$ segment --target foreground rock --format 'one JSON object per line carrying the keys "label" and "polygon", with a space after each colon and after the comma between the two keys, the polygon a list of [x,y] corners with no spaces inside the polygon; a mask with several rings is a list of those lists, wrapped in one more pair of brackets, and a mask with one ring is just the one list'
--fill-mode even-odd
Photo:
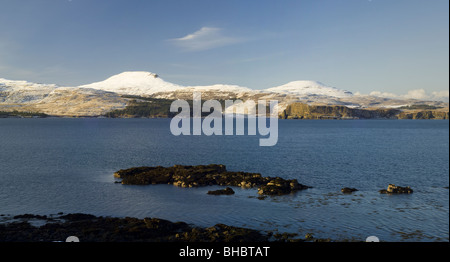
{"label": "foreground rock", "polygon": [[413,193],[413,191],[409,186],[405,187],[397,186],[394,184],[389,184],[387,189],[385,189],[378,191],[383,194],[409,194]]}
{"label": "foreground rock", "polygon": [[354,192],[359,191],[355,188],[351,188],[345,187],[341,189],[341,192],[345,194],[350,194]]}
{"label": "foreground rock", "polygon": [[122,184],[129,185],[170,184],[181,187],[194,187],[215,185],[226,186],[236,186],[246,188],[251,188],[258,187],[258,193],[264,195],[279,195],[292,193],[299,190],[305,189],[310,187],[298,183],[297,179],[287,180],[277,177],[263,177],[260,173],[233,172],[227,171],[224,165],[211,164],[212,165],[185,166],[177,165],[170,167],[164,167],[160,166],[154,167],[136,167],[117,171],[114,176],[122,179]]}
{"label": "foreground rock", "polygon": [[263,195],[282,195],[291,193],[296,191],[306,189],[311,187],[307,186],[298,183],[296,179],[290,180],[285,180],[281,178],[278,177],[271,180],[265,185],[263,185],[258,188],[258,194]]}
{"label": "foreground rock", "polygon": [[[0,223],[0,242],[42,242],[65,241],[68,236],[77,236],[81,242],[139,242],[143,241],[154,242],[264,242],[269,241],[269,236],[255,230],[219,224],[211,227],[204,228],[191,226],[183,222],[172,222],[167,220],[155,218],[148,218],[140,219],[127,217],[123,218],[101,217],[85,214],[71,214],[63,216],[55,217],[44,219],[44,216],[22,216],[21,222]],[[46,223],[40,226],[34,226],[30,224],[28,220],[38,218],[43,219]]]}
{"label": "foreground rock", "polygon": [[235,194],[234,190],[229,187],[227,187],[227,188],[219,190],[212,191],[208,191],[207,194],[214,195],[230,195]]}

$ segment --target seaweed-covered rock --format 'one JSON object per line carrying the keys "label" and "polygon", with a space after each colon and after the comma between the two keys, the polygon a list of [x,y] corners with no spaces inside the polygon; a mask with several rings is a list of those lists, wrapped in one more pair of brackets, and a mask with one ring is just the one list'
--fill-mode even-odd
{"label": "seaweed-covered rock", "polygon": [[171,184],[182,187],[194,187],[211,185],[240,186],[242,182],[251,184],[249,185],[258,184],[265,180],[261,175],[256,173],[236,172],[227,172],[225,165],[219,165],[214,164],[210,165],[187,166],[177,165],[170,167],[163,167],[159,166],[155,167],[136,167],[117,171],[114,176],[122,179],[122,184],[146,185],[151,184]]}
{"label": "seaweed-covered rock", "polygon": [[73,214],[69,214],[60,216],[60,218],[72,221],[89,220],[96,218],[94,215],[81,213],[71,213]]}
{"label": "seaweed-covered rock", "polygon": [[60,216],[58,220],[51,221],[47,219],[47,223],[40,226],[34,226],[27,221],[37,217],[28,215],[20,216],[26,221],[5,223],[0,223],[0,242],[41,242],[64,241],[70,236],[75,236],[80,239],[80,242],[140,242],[144,241],[149,242],[265,242],[269,240],[268,236],[256,230],[231,226],[220,224],[208,228],[194,227],[183,222],[172,222],[167,220],[155,218],[147,218],[141,219],[129,217],[122,218],[106,217],[98,217],[87,214],[69,214],[64,217]]}
{"label": "seaweed-covered rock", "polygon": [[341,189],[341,192],[345,194],[348,194],[358,191],[356,188],[353,188],[345,187]]}
{"label": "seaweed-covered rock", "polygon": [[207,194],[214,195],[230,195],[235,194],[234,190],[229,187],[226,187],[225,189],[210,191],[207,192]]}
{"label": "seaweed-covered rock", "polygon": [[266,185],[263,185],[258,188],[258,194],[263,195],[281,195],[288,194],[301,190],[306,189],[311,187],[307,186],[297,183],[299,182],[295,179],[291,180],[285,180],[281,178],[277,177],[268,182]]}
{"label": "seaweed-covered rock", "polygon": [[385,191],[384,189],[379,191],[380,193],[385,194],[409,194],[413,193],[413,191],[408,185],[407,187],[397,186],[394,184],[389,184],[387,189]]}
{"label": "seaweed-covered rock", "polygon": [[288,194],[300,190],[305,189],[310,187],[298,183],[296,179],[290,180],[286,180],[279,177],[264,177],[258,173],[236,172],[227,171],[225,165],[210,164],[212,165],[185,166],[177,165],[170,167],[137,167],[117,171],[114,176],[122,179],[122,184],[129,185],[170,184],[181,187],[194,187],[214,185],[227,186],[237,186],[245,188],[251,188],[258,187],[259,194],[266,195],[277,195]]}
{"label": "seaweed-covered rock", "polygon": [[245,228],[230,226],[222,224],[218,224],[214,226],[206,228],[200,228],[196,227],[175,236],[178,241],[189,242],[265,242],[269,240],[269,237],[256,230]]}
{"label": "seaweed-covered rock", "polygon": [[12,218],[17,219],[47,219],[47,217],[45,214],[44,216],[40,215],[28,214],[25,214],[21,215],[17,215]]}

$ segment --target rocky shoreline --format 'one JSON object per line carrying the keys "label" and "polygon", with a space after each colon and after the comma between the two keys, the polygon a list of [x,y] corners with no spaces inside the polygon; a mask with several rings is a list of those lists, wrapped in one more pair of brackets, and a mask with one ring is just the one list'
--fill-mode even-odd
{"label": "rocky shoreline", "polygon": [[[113,217],[98,217],[93,215],[80,213],[64,214],[59,213],[55,216],[37,215],[29,214],[19,215],[9,218],[10,222],[0,223],[0,242],[66,242],[68,237],[75,236],[82,242],[237,242],[302,242],[306,241],[315,242],[330,242],[330,239],[314,239],[310,233],[303,238],[299,238],[297,234],[285,233],[264,232],[252,229],[219,224],[209,227],[198,227],[182,222],[173,222],[158,218],[147,218],[141,219],[130,217],[121,218]],[[37,226],[32,224],[41,224]]]}
{"label": "rocky shoreline", "polygon": [[449,120],[449,113],[448,108],[425,105],[419,105],[394,108],[353,108],[341,105],[309,105],[305,103],[295,102],[288,105],[279,116],[282,119],[348,119],[346,120],[355,119],[417,119],[434,119]]}

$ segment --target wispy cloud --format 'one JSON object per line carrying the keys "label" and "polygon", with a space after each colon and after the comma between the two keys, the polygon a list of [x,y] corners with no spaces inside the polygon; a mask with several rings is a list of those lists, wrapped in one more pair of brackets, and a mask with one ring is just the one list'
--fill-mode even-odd
{"label": "wispy cloud", "polygon": [[244,40],[239,38],[224,35],[222,28],[210,27],[203,27],[195,32],[180,38],[170,39],[169,41],[187,51],[199,51],[211,49],[219,47],[238,43]]}

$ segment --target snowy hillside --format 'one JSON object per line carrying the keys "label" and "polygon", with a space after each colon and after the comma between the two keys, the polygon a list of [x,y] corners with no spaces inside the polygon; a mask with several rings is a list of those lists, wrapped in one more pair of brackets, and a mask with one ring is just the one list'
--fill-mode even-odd
{"label": "snowy hillside", "polygon": [[125,108],[127,101],[119,96],[118,94],[95,89],[67,87],[62,87],[52,84],[40,84],[24,81],[17,81],[0,78],[0,111],[10,111],[15,110],[27,112],[39,112],[51,115],[66,116],[98,116],[115,109]]}
{"label": "snowy hillside", "polygon": [[208,92],[235,92],[235,93],[251,91],[250,89],[234,85],[221,85],[221,84],[206,86],[183,86],[164,81],[156,74],[149,72],[137,71],[135,72],[124,72],[113,76],[103,81],[81,86],[83,88],[90,88],[113,92],[120,93],[118,94],[132,95],[149,96],[158,93],[165,93],[178,91],[179,92],[191,92],[195,91]]}
{"label": "snowy hillside", "polygon": [[79,87],[86,88],[90,88],[113,92],[121,94],[132,95],[151,95],[155,93],[162,92],[170,92],[184,87],[178,85],[167,82],[160,78],[154,73],[138,71],[139,72],[124,72],[113,76],[103,81],[81,86]]}
{"label": "snowy hillside", "polygon": [[53,84],[40,84],[24,81],[17,81],[0,78],[0,102],[19,103],[28,103],[41,100],[46,97],[49,93],[59,87]]}
{"label": "snowy hillside", "polygon": [[324,96],[335,97],[339,98],[350,97],[353,95],[351,92],[327,86],[319,82],[315,81],[294,81],[283,85],[267,89],[263,91],[285,94],[299,96],[319,95]]}

